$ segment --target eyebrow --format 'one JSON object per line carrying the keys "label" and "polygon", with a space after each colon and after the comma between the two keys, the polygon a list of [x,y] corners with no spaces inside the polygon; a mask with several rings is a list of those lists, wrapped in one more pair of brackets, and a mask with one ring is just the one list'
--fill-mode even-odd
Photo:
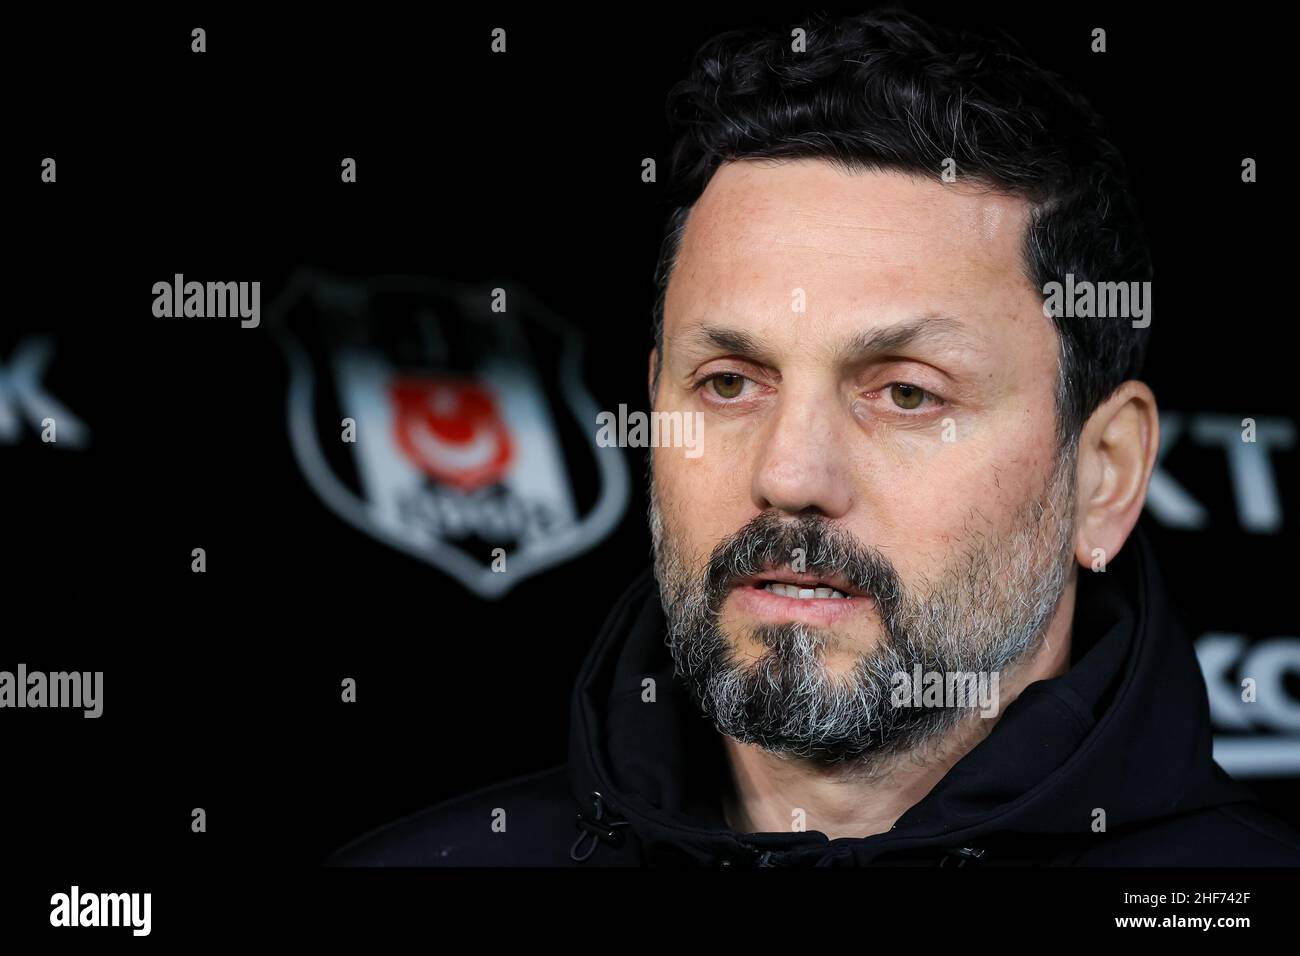
{"label": "eyebrow", "polygon": [[710,325],[701,325],[693,328],[685,334],[687,346],[702,347],[712,347],[753,361],[759,364],[771,364],[769,355],[757,337],[745,331]]}
{"label": "eyebrow", "polygon": [[932,343],[953,348],[981,350],[979,345],[968,332],[964,324],[952,316],[940,314],[928,314],[896,324],[860,332],[852,336],[838,351],[838,358],[846,364],[858,362],[880,355],[899,351],[911,345]]}
{"label": "eyebrow", "polygon": [[[940,314],[927,314],[895,324],[856,333],[836,350],[836,358],[843,364],[856,364],[881,355],[899,351],[909,346],[931,342],[951,347],[982,351],[979,345],[968,333],[964,324],[952,316]],[[700,325],[684,334],[686,346],[705,347],[711,346],[762,365],[775,365],[774,359],[758,337],[742,330],[712,325]]]}

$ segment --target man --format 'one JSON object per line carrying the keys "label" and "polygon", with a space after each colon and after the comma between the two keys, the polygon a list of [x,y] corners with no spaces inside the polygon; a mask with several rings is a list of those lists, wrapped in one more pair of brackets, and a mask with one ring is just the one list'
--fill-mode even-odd
{"label": "man", "polygon": [[[372,865],[840,865],[875,864],[1296,865],[1300,843],[1213,762],[1205,691],[1190,644],[1176,628],[1139,521],[1158,446],[1157,400],[1139,376],[1150,322],[1140,305],[1152,268],[1120,159],[1087,103],[1005,43],[949,34],[898,12],[808,23],[804,47],[792,48],[790,33],[727,33],[707,44],[669,102],[680,135],[672,158],[677,207],[663,243],[649,384],[653,410],[703,416],[704,454],[655,447],[649,465],[654,564],[618,602],[577,682],[568,765],[475,792],[368,835],[339,852],[331,863]],[[1121,314],[1081,317],[1052,302],[1053,282],[1135,289]]]}

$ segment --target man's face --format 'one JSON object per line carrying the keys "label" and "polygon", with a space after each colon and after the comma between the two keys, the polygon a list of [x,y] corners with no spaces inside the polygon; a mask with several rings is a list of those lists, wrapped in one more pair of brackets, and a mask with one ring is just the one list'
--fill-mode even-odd
{"label": "man's face", "polygon": [[691,458],[680,448],[654,448],[651,520],[659,579],[678,667],[725,733],[775,749],[836,758],[909,748],[951,726],[952,713],[898,713],[887,693],[894,669],[999,669],[1024,658],[1044,629],[1067,582],[1071,558],[1073,461],[1060,459],[1056,433],[1057,336],[1025,271],[1022,249],[1029,212],[1022,200],[893,173],[845,173],[819,160],[780,163],[734,162],[720,168],[691,213],[665,301],[664,356],[654,410],[704,413],[704,454]]}

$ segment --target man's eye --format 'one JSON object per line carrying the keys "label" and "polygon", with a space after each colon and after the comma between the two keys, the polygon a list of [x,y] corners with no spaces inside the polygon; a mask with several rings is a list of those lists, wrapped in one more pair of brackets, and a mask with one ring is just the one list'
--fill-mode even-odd
{"label": "man's eye", "polygon": [[893,402],[900,408],[907,410],[913,410],[920,407],[927,394],[924,390],[916,386],[904,383],[894,383],[890,389],[890,395]]}
{"label": "man's eye", "polygon": [[743,390],[744,376],[732,373],[721,373],[710,377],[708,384],[720,398],[731,399],[738,397]]}

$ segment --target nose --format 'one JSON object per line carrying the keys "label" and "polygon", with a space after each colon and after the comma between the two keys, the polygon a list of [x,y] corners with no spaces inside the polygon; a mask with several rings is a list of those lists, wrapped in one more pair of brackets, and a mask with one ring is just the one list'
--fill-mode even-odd
{"label": "nose", "polygon": [[853,492],[847,460],[848,436],[840,434],[846,414],[840,407],[834,395],[817,392],[795,393],[787,389],[776,408],[755,437],[761,444],[752,479],[752,496],[755,506],[761,510],[777,509],[793,516],[815,512],[832,519],[844,516],[853,506]]}

